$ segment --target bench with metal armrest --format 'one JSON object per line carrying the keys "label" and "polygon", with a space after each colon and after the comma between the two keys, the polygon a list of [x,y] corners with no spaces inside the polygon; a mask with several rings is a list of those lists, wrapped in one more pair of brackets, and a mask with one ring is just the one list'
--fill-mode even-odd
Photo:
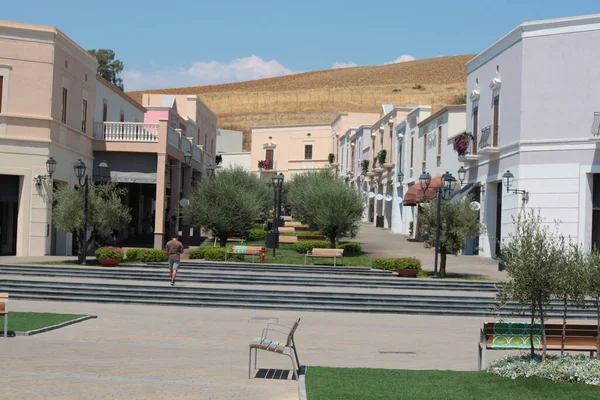
{"label": "bench with metal armrest", "polygon": [[[281,354],[290,358],[295,379],[298,379],[298,374],[300,370],[300,365],[297,352],[294,336],[300,321],[300,317],[291,327],[276,323],[268,323],[262,332],[261,337],[255,339],[249,345],[249,379],[251,378],[252,356],[253,348],[255,352],[254,363],[254,368],[257,369],[257,353],[259,349],[277,354]],[[273,339],[273,334],[278,335],[282,335],[286,339],[281,341]]]}
{"label": "bench with metal armrest", "polygon": [[307,263],[307,258],[310,257],[313,259],[313,265],[315,257],[320,258],[334,258],[334,266],[336,266],[337,260],[339,258],[341,259],[342,265],[344,265],[343,258],[344,253],[344,249],[329,249],[315,248],[306,252],[305,259],[305,266]]}

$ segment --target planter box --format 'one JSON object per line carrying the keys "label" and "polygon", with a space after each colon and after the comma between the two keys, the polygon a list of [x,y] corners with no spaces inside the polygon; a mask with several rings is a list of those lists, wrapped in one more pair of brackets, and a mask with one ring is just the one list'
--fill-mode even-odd
{"label": "planter box", "polygon": [[389,171],[387,172],[392,172],[390,171],[394,168],[394,164],[390,163],[387,163],[383,164],[383,167]]}
{"label": "planter box", "polygon": [[120,259],[97,259],[99,263],[103,266],[107,266],[111,267],[113,266],[117,266],[121,261]]}
{"label": "planter box", "polygon": [[385,170],[385,169],[381,167],[376,167],[378,168],[374,168],[373,171],[376,173],[380,174],[384,172]]}
{"label": "planter box", "polygon": [[419,270],[415,269],[397,269],[396,271],[400,277],[409,277],[416,278],[417,274],[418,274]]}

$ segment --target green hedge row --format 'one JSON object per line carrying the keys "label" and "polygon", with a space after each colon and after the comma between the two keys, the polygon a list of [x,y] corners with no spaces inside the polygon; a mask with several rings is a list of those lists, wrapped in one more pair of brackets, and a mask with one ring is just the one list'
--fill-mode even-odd
{"label": "green hedge row", "polygon": [[[307,251],[311,251],[315,248],[330,248],[330,243],[327,241],[299,241],[293,245],[295,251],[301,254],[306,254]],[[337,249],[344,249],[344,255],[355,254],[362,252],[362,247],[359,243],[351,242],[342,242],[337,245]]]}
{"label": "green hedge row", "polygon": [[127,261],[134,262],[142,262],[146,263],[151,262],[163,262],[168,260],[168,256],[164,250],[146,249],[129,249],[126,253],[126,257]]}
{"label": "green hedge row", "polygon": [[387,258],[373,259],[372,264],[373,268],[388,270],[407,269],[416,269],[421,272],[421,261],[413,257],[403,257],[401,258]]}
{"label": "green hedge row", "polygon": [[[212,247],[206,247],[202,248],[194,249],[188,252],[189,259],[203,259],[207,261],[225,261],[226,252],[231,250],[230,248]],[[227,254],[227,261],[236,261],[240,262],[244,261],[244,254]]]}

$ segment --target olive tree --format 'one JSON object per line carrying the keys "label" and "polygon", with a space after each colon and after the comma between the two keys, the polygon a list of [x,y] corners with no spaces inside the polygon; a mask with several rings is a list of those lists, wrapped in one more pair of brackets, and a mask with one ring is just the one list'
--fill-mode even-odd
{"label": "olive tree", "polygon": [[596,357],[600,360],[600,254],[596,248],[592,252],[587,255],[584,265],[585,271],[584,271],[586,295],[594,299],[595,305],[597,312],[597,317],[598,333]]}
{"label": "olive tree", "polygon": [[[96,186],[90,183],[88,190],[88,229],[92,232],[84,244],[79,246],[78,256],[81,263],[84,249],[88,249],[93,242],[95,235],[103,233],[109,233],[132,221],[130,209],[124,205],[122,200],[128,191],[119,187],[114,181]],[[65,185],[59,185],[54,193],[54,198],[57,203],[53,211],[53,222],[60,231],[73,232],[77,240],[81,244],[83,240],[82,232],[84,225],[84,188],[75,189]]]}
{"label": "olive tree", "polygon": [[254,221],[271,208],[272,204],[272,194],[266,182],[241,167],[237,166],[221,170],[218,174],[202,180],[196,187],[194,194],[190,198],[190,204],[183,208],[183,215],[195,225],[210,229],[220,240],[221,247],[225,247],[228,238],[234,234],[244,234],[250,230]]}
{"label": "olive tree", "polygon": [[[461,251],[464,247],[468,237],[479,236],[485,227],[479,222],[479,211],[471,209],[471,205],[472,197],[467,197],[457,202],[442,203],[441,208],[440,220],[441,224],[439,253],[440,255],[440,266],[439,273],[442,278],[446,275],[447,254],[455,254]],[[438,206],[439,196],[434,201],[430,202],[423,207],[423,213],[419,216],[423,225],[428,224],[430,239],[436,237],[438,228]]]}
{"label": "olive tree", "polygon": [[564,250],[564,238],[557,234],[552,234],[548,226],[544,224],[540,212],[531,211],[527,213],[520,213],[513,221],[515,228],[515,234],[509,234],[509,240],[501,245],[500,260],[505,266],[509,281],[503,284],[498,295],[503,304],[507,301],[512,300],[530,308],[532,329],[530,331],[531,351],[534,355],[533,326],[537,314],[540,322],[542,341],[542,350],[544,357],[546,353],[545,320],[545,310],[551,301],[559,293],[558,286],[561,272],[560,263],[565,261]]}
{"label": "olive tree", "polygon": [[335,248],[336,240],[339,236],[347,236],[354,237],[358,232],[363,212],[363,201],[359,192],[354,188],[336,179],[329,170],[319,170],[296,175],[289,184],[287,199],[295,217],[312,228],[320,231],[328,238],[331,247]]}

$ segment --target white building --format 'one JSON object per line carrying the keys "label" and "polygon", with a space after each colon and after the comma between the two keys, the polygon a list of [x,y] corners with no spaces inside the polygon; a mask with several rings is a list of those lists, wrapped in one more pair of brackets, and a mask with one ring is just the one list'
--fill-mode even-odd
{"label": "white building", "polygon": [[[514,230],[513,219],[521,210],[537,208],[548,223],[559,219],[561,232],[587,248],[600,245],[600,169],[598,143],[600,133],[600,105],[600,46],[600,15],[585,16],[523,23],[467,63],[467,130],[474,132],[470,153],[465,157],[468,168],[468,183],[484,182],[486,188],[482,196],[481,217],[488,231],[480,237],[480,254],[489,257],[498,255],[500,240],[506,240]],[[515,178],[509,189],[502,182],[503,175],[510,170]],[[514,189],[528,193],[513,193]]]}

